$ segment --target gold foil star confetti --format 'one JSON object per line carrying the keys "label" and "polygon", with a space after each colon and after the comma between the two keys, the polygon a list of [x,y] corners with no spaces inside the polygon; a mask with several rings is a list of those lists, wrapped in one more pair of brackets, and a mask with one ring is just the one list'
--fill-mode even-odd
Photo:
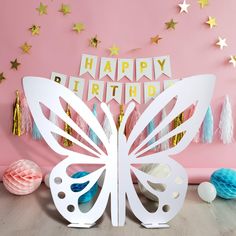
{"label": "gold foil star confetti", "polygon": [[169,20],[171,21],[165,23],[166,27],[166,29],[173,29],[174,30],[177,23],[176,21],[175,23],[173,19]]}
{"label": "gold foil star confetti", "polygon": [[17,70],[18,69],[18,65],[19,66],[22,64],[18,62],[16,58],[14,61],[10,61],[11,65],[11,69],[13,69]]}
{"label": "gold foil star confetti", "polygon": [[99,40],[97,35],[94,36],[96,37],[92,37],[89,41],[89,46],[96,48],[97,48],[99,43],[101,43],[101,41]]}
{"label": "gold foil star confetti", "polygon": [[233,64],[233,67],[236,67],[236,56],[230,56],[230,58],[229,63]]}
{"label": "gold foil star confetti", "polygon": [[150,40],[152,44],[158,44],[159,42],[162,38],[158,35],[157,35],[153,37],[152,36]]}
{"label": "gold foil star confetti", "polygon": [[6,79],[3,73],[4,72],[0,73],[0,83],[4,80]]}
{"label": "gold foil star confetti", "polygon": [[205,8],[203,7],[208,6],[209,2],[208,0],[198,0],[199,5],[200,3],[201,8]]}
{"label": "gold foil star confetti", "polygon": [[216,18],[214,17],[209,16],[208,19],[209,20],[205,23],[208,24],[211,29],[214,27],[216,27],[217,23],[216,22]]}
{"label": "gold foil star confetti", "polygon": [[35,9],[39,12],[39,15],[47,15],[47,8],[48,6],[43,4],[43,3],[40,2],[40,4],[38,8]]}
{"label": "gold foil star confetti", "polygon": [[31,33],[31,35],[36,36],[34,35],[39,35],[40,33],[40,28],[42,28],[38,25],[32,25],[31,29],[30,27],[29,30]]}
{"label": "gold foil star confetti", "polygon": [[29,54],[30,50],[32,47],[33,46],[29,45],[26,41],[20,48],[21,48],[23,53],[25,53]]}
{"label": "gold foil star confetti", "polygon": [[59,12],[60,12],[64,15],[70,14],[71,12],[70,6],[65,4],[62,4],[60,10],[59,8]]}
{"label": "gold foil star confetti", "polygon": [[76,23],[73,25],[73,29],[72,27],[73,31],[74,31],[78,33],[80,33],[80,32],[85,30],[85,27],[83,23]]}
{"label": "gold foil star confetti", "polygon": [[188,13],[188,8],[190,5],[191,4],[187,4],[185,0],[184,0],[182,4],[178,4],[178,5],[180,9],[180,13],[184,13],[182,12]]}
{"label": "gold foil star confetti", "polygon": [[217,41],[216,45],[220,47],[221,50],[225,48],[223,47],[225,47],[229,46],[226,44],[226,40],[224,37],[224,39],[220,37],[218,37],[218,41]]}
{"label": "gold foil star confetti", "polygon": [[114,43],[114,46],[113,44],[111,48],[109,48],[110,53],[110,57],[111,56],[117,55],[116,56],[119,54],[119,50],[120,50]]}

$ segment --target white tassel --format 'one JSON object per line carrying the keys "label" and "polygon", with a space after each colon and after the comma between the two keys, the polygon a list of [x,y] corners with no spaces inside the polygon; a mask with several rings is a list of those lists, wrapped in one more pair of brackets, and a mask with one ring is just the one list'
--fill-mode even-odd
{"label": "white tassel", "polygon": [[[106,115],[104,116],[103,127],[104,131],[107,136],[108,140],[109,140],[112,134],[112,133],[109,121]],[[110,106],[108,106],[109,108],[110,110]]]}
{"label": "white tassel", "polygon": [[233,142],[233,130],[234,126],[233,125],[233,121],[232,110],[228,95],[226,95],[225,98],[220,117],[219,127],[220,131],[220,138],[224,144],[229,144]]}
{"label": "white tassel", "polygon": [[[59,127],[59,124],[58,119],[55,113],[51,111],[50,110],[49,120],[58,127]],[[58,135],[54,133],[53,134],[54,138],[57,140],[59,140],[59,135]]]}
{"label": "white tassel", "polygon": [[[169,149],[169,139],[161,143],[161,151],[163,151]],[[168,125],[163,129],[162,129],[160,133],[160,137],[158,138],[161,138],[167,134],[168,132],[169,134],[169,125]],[[164,120],[166,116],[166,111],[164,108],[162,111],[162,120]]]}

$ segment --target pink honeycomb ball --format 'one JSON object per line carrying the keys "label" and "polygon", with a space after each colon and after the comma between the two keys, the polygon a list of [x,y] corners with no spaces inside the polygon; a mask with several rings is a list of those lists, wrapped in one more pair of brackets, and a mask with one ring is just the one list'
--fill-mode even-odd
{"label": "pink honeycomb ball", "polygon": [[26,195],[31,193],[37,189],[40,185],[42,181],[42,172],[40,168],[37,164],[32,161],[28,160],[20,160],[11,164],[5,171],[3,175],[3,183],[7,190],[12,193],[18,195]]}

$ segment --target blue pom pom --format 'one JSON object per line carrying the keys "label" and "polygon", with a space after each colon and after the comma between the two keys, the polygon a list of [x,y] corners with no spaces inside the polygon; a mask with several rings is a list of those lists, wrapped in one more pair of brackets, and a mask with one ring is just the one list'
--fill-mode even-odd
{"label": "blue pom pom", "polygon": [[216,171],[211,175],[211,179],[210,180],[211,182],[215,187],[217,191],[217,195],[222,198],[227,199],[235,199],[236,197],[236,171],[235,171],[231,169],[223,168]]}
{"label": "blue pom pom", "polygon": [[[95,183],[90,190],[85,193],[78,199],[78,203],[86,203],[92,200],[93,198],[96,194],[98,190],[98,185],[99,184]],[[89,181],[87,181],[87,182],[79,184],[72,184],[71,186],[71,190],[74,192],[79,192],[83,190],[89,183]],[[89,174],[89,172],[88,172],[82,171],[84,172],[77,172],[70,177],[74,178],[80,178]]]}

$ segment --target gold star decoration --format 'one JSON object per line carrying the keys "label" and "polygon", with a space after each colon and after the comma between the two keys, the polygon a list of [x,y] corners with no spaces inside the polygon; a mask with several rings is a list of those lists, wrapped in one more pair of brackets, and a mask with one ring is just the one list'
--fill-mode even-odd
{"label": "gold star decoration", "polygon": [[71,12],[70,6],[65,4],[62,4],[60,10],[59,8],[59,12],[60,12],[64,15],[70,14]]}
{"label": "gold star decoration", "polygon": [[11,65],[11,69],[13,69],[17,70],[18,69],[18,65],[19,66],[22,64],[18,62],[16,58],[14,61],[10,61]]}
{"label": "gold star decoration", "polygon": [[0,73],[0,83],[4,80],[6,79],[3,73],[4,72]]}
{"label": "gold star decoration", "polygon": [[40,4],[38,8],[35,9],[39,12],[39,15],[46,15],[47,13],[47,7],[49,6],[45,5],[42,5],[44,4],[40,2]]}
{"label": "gold star decoration", "polygon": [[119,50],[120,50],[114,43],[114,46],[113,44],[111,48],[109,48],[110,53],[110,57],[111,56],[117,55],[116,56],[119,54]]}
{"label": "gold star decoration", "polygon": [[182,4],[178,4],[178,5],[180,9],[180,13],[184,12],[187,13],[188,13],[188,8],[190,5],[191,4],[187,4],[185,0],[184,0]]}
{"label": "gold star decoration", "polygon": [[30,50],[32,47],[33,46],[29,45],[26,41],[20,48],[21,48],[23,53],[25,53],[29,54]]}
{"label": "gold star decoration", "polygon": [[85,30],[85,27],[83,23],[76,23],[73,25],[73,29],[72,27],[73,31],[74,31],[78,33],[80,33],[80,32]]}
{"label": "gold star decoration", "polygon": [[234,55],[235,56],[230,56],[229,64],[230,63],[232,63],[234,68],[235,66],[236,68],[236,56]]}
{"label": "gold star decoration", "polygon": [[101,43],[101,42],[98,38],[96,34],[94,38],[93,36],[89,41],[89,45],[92,47],[97,48],[99,43]]}
{"label": "gold star decoration", "polygon": [[175,27],[177,23],[176,21],[175,23],[173,19],[169,20],[171,21],[165,23],[166,27],[166,29],[175,29]]}
{"label": "gold star decoration", "polygon": [[208,0],[198,0],[199,5],[200,3],[201,8],[205,8],[203,7],[208,6],[209,2]]}
{"label": "gold star decoration", "polygon": [[211,29],[217,25],[216,22],[216,18],[214,17],[209,16],[208,19],[209,20],[205,23],[208,24]]}
{"label": "gold star decoration", "polygon": [[159,42],[162,38],[158,35],[155,35],[157,36],[151,37],[151,43],[154,44],[158,44]]}
{"label": "gold star decoration", "polygon": [[36,36],[34,35],[39,35],[40,31],[40,28],[42,28],[38,25],[32,25],[31,29],[30,27],[29,30],[31,33],[31,35]]}
{"label": "gold star decoration", "polygon": [[218,37],[218,41],[217,41],[216,45],[220,47],[221,50],[225,48],[223,47],[225,47],[229,46],[226,44],[226,40],[224,37],[224,39],[220,37]]}

